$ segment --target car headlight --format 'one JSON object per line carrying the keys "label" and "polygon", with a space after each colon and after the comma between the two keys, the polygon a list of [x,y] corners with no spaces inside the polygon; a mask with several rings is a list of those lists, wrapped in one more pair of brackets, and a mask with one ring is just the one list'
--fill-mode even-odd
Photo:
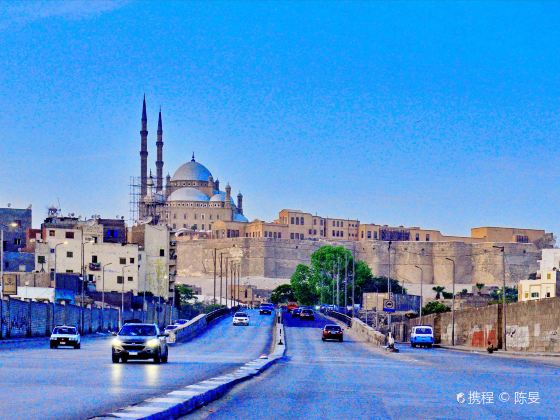
{"label": "car headlight", "polygon": [[155,347],[159,346],[159,340],[157,339],[151,339],[145,344],[149,347]]}
{"label": "car headlight", "polygon": [[122,346],[122,341],[116,338],[112,340],[112,345],[118,347]]}

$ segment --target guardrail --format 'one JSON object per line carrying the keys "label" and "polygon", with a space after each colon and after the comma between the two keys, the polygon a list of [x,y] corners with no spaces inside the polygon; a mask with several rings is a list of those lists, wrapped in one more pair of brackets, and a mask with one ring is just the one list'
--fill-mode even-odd
{"label": "guardrail", "polygon": [[328,310],[326,313],[327,315],[337,319],[345,323],[348,327],[352,327],[352,317],[346,315],[335,311]]}
{"label": "guardrail", "polygon": [[210,323],[219,318],[230,313],[230,308],[221,308],[206,314],[200,314],[188,322],[177,327],[176,329],[169,332],[167,341],[171,344],[179,342],[185,342],[200,334],[200,333],[207,328]]}

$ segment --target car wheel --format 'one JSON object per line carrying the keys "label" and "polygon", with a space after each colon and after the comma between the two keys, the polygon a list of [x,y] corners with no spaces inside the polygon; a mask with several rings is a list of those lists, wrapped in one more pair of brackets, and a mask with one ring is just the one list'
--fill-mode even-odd
{"label": "car wheel", "polygon": [[414,348],[417,346],[413,343],[411,343],[411,347]]}
{"label": "car wheel", "polygon": [[338,340],[341,342],[343,342],[343,338],[342,337]]}
{"label": "car wheel", "polygon": [[119,361],[119,356],[118,356],[114,354],[112,356],[112,363],[118,363]]}
{"label": "car wheel", "polygon": [[80,349],[81,348],[81,344],[79,343],[75,345],[74,348],[76,349]]}
{"label": "car wheel", "polygon": [[322,339],[323,342],[326,340],[323,336]]}
{"label": "car wheel", "polygon": [[50,345],[50,349],[54,349],[55,347],[55,346],[51,341]]}
{"label": "car wheel", "polygon": [[427,347],[427,348],[431,348],[434,346],[432,344],[428,344]]}
{"label": "car wheel", "polygon": [[154,355],[153,361],[155,364],[159,364],[161,362],[161,358],[160,351],[158,348],[158,351],[155,356]]}
{"label": "car wheel", "polygon": [[122,363],[126,363],[128,362],[128,358],[125,356],[121,357],[121,359]]}
{"label": "car wheel", "polygon": [[162,364],[163,363],[167,363],[168,361],[168,353],[165,354],[165,355],[161,357]]}

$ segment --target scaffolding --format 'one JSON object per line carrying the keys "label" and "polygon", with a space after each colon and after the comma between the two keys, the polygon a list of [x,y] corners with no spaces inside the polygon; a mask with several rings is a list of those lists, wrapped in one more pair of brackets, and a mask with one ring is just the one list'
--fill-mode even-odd
{"label": "scaffolding", "polygon": [[141,195],[141,177],[137,176],[131,176],[129,184],[129,227],[137,223],[141,217],[140,211]]}

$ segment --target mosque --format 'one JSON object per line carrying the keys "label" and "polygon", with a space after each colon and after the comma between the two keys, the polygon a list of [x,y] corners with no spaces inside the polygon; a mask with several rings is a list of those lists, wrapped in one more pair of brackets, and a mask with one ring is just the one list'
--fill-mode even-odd
{"label": "mosque", "polygon": [[144,95],[141,121],[140,178],[140,199],[138,203],[138,214],[140,220],[149,220],[155,224],[165,224],[174,231],[184,229],[200,232],[207,232],[212,230],[212,224],[216,221],[248,223],[248,219],[243,214],[243,196],[239,192],[236,203],[231,195],[231,186],[227,184],[222,192],[220,188],[220,183],[204,165],[196,161],[194,152],[190,161],[185,162],[174,172],[173,176],[167,175],[164,188],[163,181],[163,130],[161,109],[159,113],[156,146],[157,151],[156,162],[156,176],[154,181],[151,171],[148,176],[148,139],[146,104],[146,100]]}

